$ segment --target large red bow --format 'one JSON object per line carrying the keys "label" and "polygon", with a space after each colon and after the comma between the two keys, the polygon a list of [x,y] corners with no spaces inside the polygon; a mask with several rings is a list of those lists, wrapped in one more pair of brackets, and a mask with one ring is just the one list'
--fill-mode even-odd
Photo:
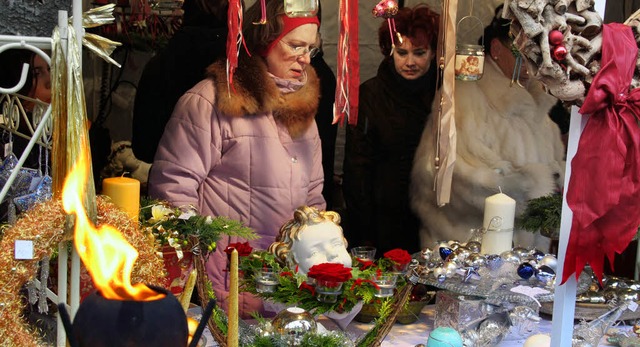
{"label": "large red bow", "polygon": [[615,254],[623,252],[635,235],[640,224],[640,129],[637,122],[640,111],[640,89],[629,90],[636,62],[637,46],[631,28],[619,23],[603,24],[602,57],[600,70],[595,77],[580,112],[591,115],[580,138],[577,152],[571,164],[571,177],[567,192],[567,202],[573,213],[572,225],[565,260],[562,279],[563,284],[574,272],[577,279],[588,262],[601,282],[606,255],[612,267]]}

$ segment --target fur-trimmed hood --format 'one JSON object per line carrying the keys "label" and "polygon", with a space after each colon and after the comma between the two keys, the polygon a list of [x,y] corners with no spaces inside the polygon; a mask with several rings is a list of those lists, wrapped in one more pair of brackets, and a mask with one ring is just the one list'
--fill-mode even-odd
{"label": "fur-trimmed hood", "polygon": [[303,134],[313,122],[317,111],[320,95],[319,80],[314,69],[308,64],[306,68],[307,81],[300,89],[289,93],[283,93],[268,72],[266,65],[262,58],[257,56],[249,57],[241,53],[238,67],[234,72],[232,91],[228,91],[225,59],[209,66],[206,75],[215,81],[216,101],[218,109],[227,116],[238,117],[272,112],[276,121],[286,126],[292,138],[296,138]]}

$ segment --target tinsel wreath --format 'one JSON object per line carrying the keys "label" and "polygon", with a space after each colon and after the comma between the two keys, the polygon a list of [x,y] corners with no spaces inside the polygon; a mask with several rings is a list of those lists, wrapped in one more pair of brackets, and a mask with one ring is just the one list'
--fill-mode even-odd
{"label": "tinsel wreath", "polygon": [[[65,220],[65,213],[60,200],[51,200],[38,204],[32,209],[21,215],[16,224],[6,230],[0,242],[0,310],[2,318],[0,322],[0,344],[4,346],[44,346],[36,331],[25,322],[22,314],[23,308],[19,293],[22,286],[29,281],[34,279],[38,270],[38,263],[44,258],[51,255],[63,239]],[[129,243],[138,250],[139,256],[133,271],[131,279],[132,283],[143,283],[161,286],[164,273],[157,269],[163,269],[163,261],[155,255],[154,247],[145,234],[139,231],[137,224],[132,222],[125,212],[121,211],[117,206],[98,195],[97,199],[98,225],[108,224],[120,230]],[[34,258],[30,260],[14,260],[14,246],[16,240],[33,240]]]}

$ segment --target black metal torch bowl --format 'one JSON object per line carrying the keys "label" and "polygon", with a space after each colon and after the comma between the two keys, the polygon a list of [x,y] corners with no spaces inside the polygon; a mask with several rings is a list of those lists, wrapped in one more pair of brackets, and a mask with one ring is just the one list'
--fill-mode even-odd
{"label": "black metal torch bowl", "polygon": [[71,345],[79,347],[89,346],[94,347],[127,347],[131,346],[142,347],[185,347],[188,343],[188,330],[186,314],[175,296],[164,288],[149,286],[152,290],[165,294],[164,298],[151,301],[117,300],[104,298],[97,290],[83,300],[73,320],[71,331],[65,326]]}

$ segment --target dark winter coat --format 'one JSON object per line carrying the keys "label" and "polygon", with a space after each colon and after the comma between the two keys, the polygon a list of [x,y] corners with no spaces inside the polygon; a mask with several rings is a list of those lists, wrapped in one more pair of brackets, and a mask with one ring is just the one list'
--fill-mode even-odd
{"label": "dark winter coat", "polygon": [[134,104],[132,130],[132,148],[135,156],[139,159],[149,163],[153,162],[154,157],[158,144],[177,101],[186,91],[205,78],[206,68],[220,57],[224,57],[226,52],[226,38],[227,34],[226,23],[218,21],[212,16],[208,16],[206,24],[192,21],[193,25],[181,28],[170,40],[166,48],[155,56],[146,64],[140,79]]}
{"label": "dark winter coat", "polygon": [[346,137],[343,190],[347,209],[347,221],[345,232],[351,246],[370,245],[377,247],[379,256],[389,249],[401,248],[411,252],[419,251],[419,226],[418,221],[411,211],[409,200],[409,184],[413,158],[430,111],[436,87],[435,61],[431,63],[430,71],[416,81],[406,80],[396,73],[392,58],[387,58],[380,65],[377,76],[363,83],[360,87],[360,96],[357,126],[347,127]]}

